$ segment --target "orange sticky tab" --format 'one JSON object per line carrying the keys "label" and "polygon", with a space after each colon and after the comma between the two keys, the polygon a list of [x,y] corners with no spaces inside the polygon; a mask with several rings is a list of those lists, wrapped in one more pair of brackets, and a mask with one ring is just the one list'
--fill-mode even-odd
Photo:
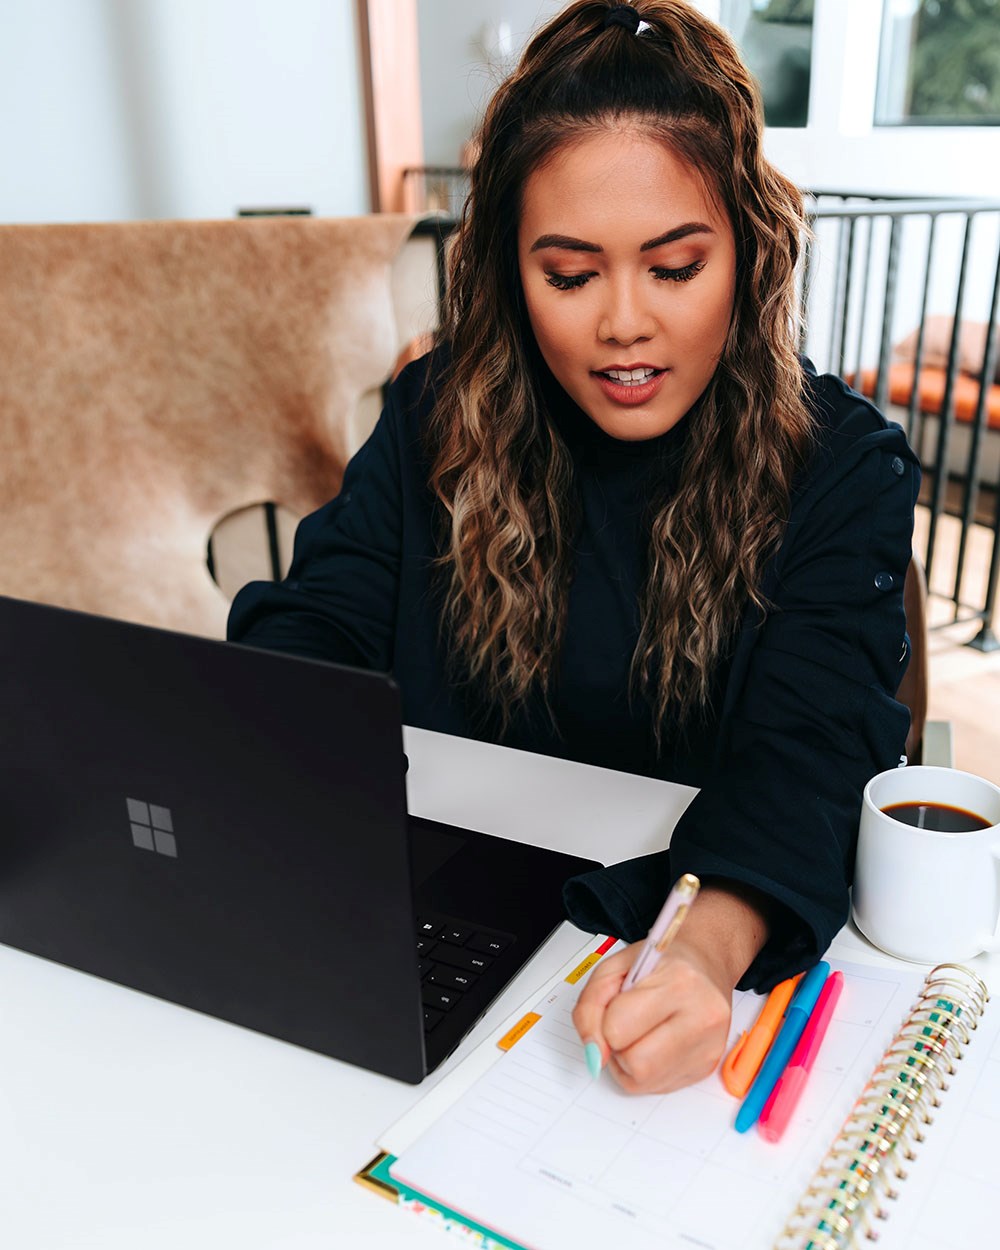
{"label": "orange sticky tab", "polygon": [[534,1025],[542,1017],[537,1013],[529,1012],[516,1023],[497,1043],[498,1048],[504,1051],[509,1051]]}
{"label": "orange sticky tab", "polygon": [[603,953],[600,949],[589,954],[565,979],[566,982],[574,985],[583,978],[600,959]]}

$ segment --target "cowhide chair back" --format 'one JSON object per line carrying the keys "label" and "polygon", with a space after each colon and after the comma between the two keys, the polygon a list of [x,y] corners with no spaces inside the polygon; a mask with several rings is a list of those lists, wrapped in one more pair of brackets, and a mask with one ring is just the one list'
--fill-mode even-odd
{"label": "cowhide chair back", "polygon": [[392,293],[391,266],[416,224],[409,216],[377,215],[358,219],[280,218],[0,227],[0,593],[197,633],[222,637],[229,602],[205,567],[208,539],[220,518],[262,501],[276,501],[298,517],[337,493],[346,462],[367,435],[372,418],[361,418],[361,400],[388,378],[401,345]]}

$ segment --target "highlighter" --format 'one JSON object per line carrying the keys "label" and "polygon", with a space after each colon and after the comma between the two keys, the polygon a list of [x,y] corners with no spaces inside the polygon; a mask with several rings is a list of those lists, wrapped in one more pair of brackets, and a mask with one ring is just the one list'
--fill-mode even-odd
{"label": "highlighter", "polygon": [[801,980],[788,1007],[783,1024],[755,1079],[745,1100],[736,1116],[735,1127],[738,1132],[745,1132],[756,1122],[777,1082],[783,1073],[809,1020],[830,971],[829,963],[820,960]]}
{"label": "highlighter", "polygon": [[745,1096],[764,1059],[779,1029],[789,1003],[801,978],[801,973],[780,983],[772,989],[758,1017],[749,1031],[744,1031],[731,1049],[722,1066],[721,1073],[722,1080],[728,1092],[739,1098]]}
{"label": "highlighter", "polygon": [[784,1132],[804,1089],[806,1082],[826,1033],[843,986],[843,973],[833,972],[824,985],[815,1009],[784,1072],[779,1079],[762,1111],[758,1125],[760,1133],[769,1141],[778,1141]]}

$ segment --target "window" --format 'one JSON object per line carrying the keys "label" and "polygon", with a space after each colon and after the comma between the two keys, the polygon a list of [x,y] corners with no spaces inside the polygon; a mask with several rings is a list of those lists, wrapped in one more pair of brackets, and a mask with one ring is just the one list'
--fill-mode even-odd
{"label": "window", "polygon": [[885,0],[875,120],[880,125],[907,124],[1000,125],[1000,0]]}
{"label": "window", "polygon": [[774,127],[803,127],[807,125],[812,52],[812,35],[814,0],[722,0],[721,19],[739,45],[747,65],[760,83],[767,125]]}

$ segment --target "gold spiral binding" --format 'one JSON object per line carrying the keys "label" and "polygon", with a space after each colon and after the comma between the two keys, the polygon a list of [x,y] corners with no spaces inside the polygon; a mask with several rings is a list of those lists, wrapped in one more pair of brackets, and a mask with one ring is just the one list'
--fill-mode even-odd
{"label": "gold spiral binding", "polygon": [[[986,1005],[990,1000],[990,995],[986,983],[972,970],[965,966],[951,963],[945,963],[934,968],[928,978],[928,985],[933,986],[943,983],[957,984],[961,988],[972,991],[977,996],[979,1003],[977,1018],[982,1015]],[[946,974],[958,973],[965,980],[955,980]]]}
{"label": "gold spiral binding", "polygon": [[935,1005],[926,1004],[918,1007],[910,1016],[910,1022],[913,1027],[918,1027],[951,1037],[957,1035],[963,1047],[971,1042],[971,1030],[967,1023],[968,1018],[968,1007],[962,1015],[959,1010],[947,1010]]}
{"label": "gold spiral binding", "polygon": [[889,1204],[897,1198],[897,1184],[906,1180],[905,1162],[915,1158],[926,1127],[933,1123],[933,1111],[938,1105],[990,998],[986,985],[974,972],[960,965],[942,964],[929,973],[917,1000],[882,1057],[775,1244],[776,1250],[856,1250],[866,1241],[877,1239],[876,1222],[890,1218]]}

